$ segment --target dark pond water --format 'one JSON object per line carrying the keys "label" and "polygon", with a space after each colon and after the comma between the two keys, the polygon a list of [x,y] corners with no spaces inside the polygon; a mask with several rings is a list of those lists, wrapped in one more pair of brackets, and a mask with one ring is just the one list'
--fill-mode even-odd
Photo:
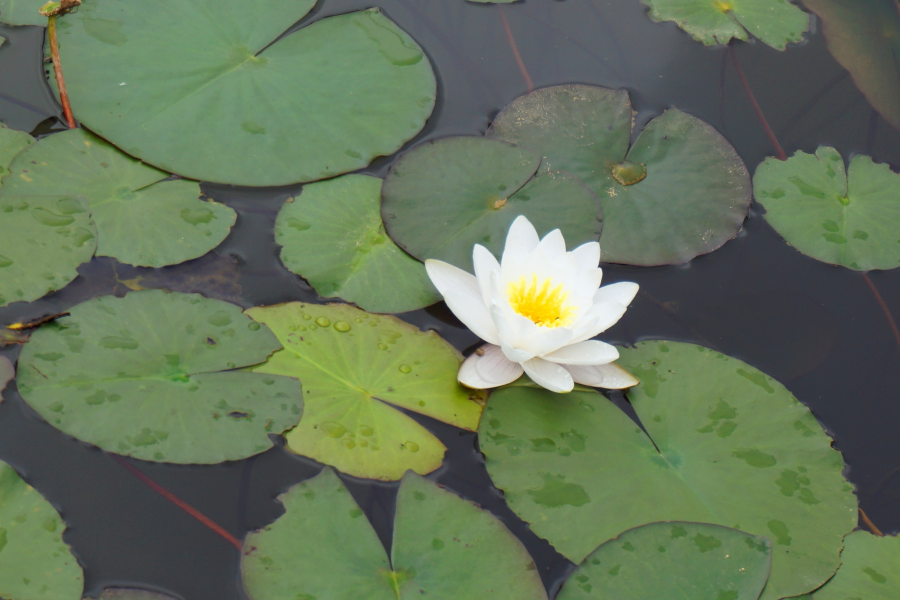
{"label": "dark pond water", "polygon": [[[742,233],[719,250],[682,267],[640,268],[606,266],[606,283],[624,279],[639,282],[642,291],[625,317],[605,338],[625,345],[649,338],[666,338],[703,344],[740,358],[774,376],[814,411],[844,454],[863,509],[884,532],[900,531],[900,350],[885,315],[862,274],[812,261],[790,247],[768,226],[755,204]],[[534,87],[573,82],[629,89],[637,113],[637,127],[672,105],[712,123],[725,134],[752,170],[773,151],[730,64],[723,72],[724,49],[705,49],[671,24],[652,24],[638,0],[530,0],[501,8],[455,0],[379,0],[381,8],[427,50],[440,80],[438,106],[418,141],[454,134],[482,134],[500,108],[529,89],[513,55],[500,15],[504,13]],[[139,481],[109,455],[69,438],[44,422],[23,402],[12,383],[0,408],[0,458],[16,466],[61,511],[69,526],[66,536],[84,567],[88,594],[114,584],[132,584],[164,590],[188,600],[246,598],[238,582],[239,555],[234,547]],[[0,309],[0,325],[57,312],[97,295],[126,291],[120,282],[138,275],[182,291],[196,291],[249,306],[297,300],[320,301],[308,285],[281,267],[272,229],[278,208],[300,188],[259,189],[203,186],[208,195],[240,213],[232,235],[212,255],[168,269],[139,271],[102,258],[82,267],[82,276],[62,291],[34,303]],[[782,54],[761,44],[738,44],[738,57],[765,112],[787,153],[832,144],[844,154],[865,153],[900,170],[900,134],[878,118],[827,49],[815,22],[808,41]],[[281,511],[274,497],[293,484],[317,474],[320,465],[277,448],[246,461],[201,467],[131,463],[240,539],[248,532],[275,520]],[[420,416],[410,415],[439,436],[449,449],[443,467],[429,477],[497,514],[528,547],[549,590],[555,589],[572,566],[512,513],[487,477],[475,435]],[[58,127],[59,112],[42,78],[41,29],[0,27],[8,42],[0,51],[0,120],[17,129],[46,133]],[[343,477],[385,543],[389,545],[396,486]],[[478,341],[441,305],[401,316],[422,328],[435,330],[463,351]],[[900,319],[900,270],[869,274],[888,308]],[[375,0],[322,0],[307,21],[371,6]],[[383,177],[391,158],[379,160],[367,171]],[[1,352],[13,360],[19,349],[13,345]],[[621,394],[612,398],[627,409]]]}

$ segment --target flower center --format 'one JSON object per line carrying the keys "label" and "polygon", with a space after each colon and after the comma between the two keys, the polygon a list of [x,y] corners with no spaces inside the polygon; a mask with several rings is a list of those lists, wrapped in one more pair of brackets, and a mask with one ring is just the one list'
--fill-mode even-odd
{"label": "flower center", "polygon": [[546,278],[539,282],[536,274],[532,274],[530,281],[524,276],[509,284],[507,291],[509,303],[516,313],[529,319],[536,324],[543,327],[554,328],[568,325],[574,320],[575,314],[574,307],[564,305],[569,294],[561,283],[554,286],[552,278]]}

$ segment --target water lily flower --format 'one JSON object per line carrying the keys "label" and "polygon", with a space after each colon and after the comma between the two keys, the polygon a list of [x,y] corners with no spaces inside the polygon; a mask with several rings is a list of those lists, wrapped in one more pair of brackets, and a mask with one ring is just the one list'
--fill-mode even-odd
{"label": "water lily flower", "polygon": [[606,330],[620,319],[638,291],[638,285],[629,281],[601,287],[600,247],[597,242],[586,243],[568,253],[561,231],[555,229],[541,240],[527,217],[519,216],[509,228],[501,263],[482,245],[474,245],[474,275],[439,260],[427,259],[425,265],[429,276],[450,309],[470,330],[487,343],[465,360],[458,374],[458,381],[469,388],[486,389],[511,383],[525,373],[536,383],[554,392],[570,392],[576,383],[611,389],[622,389],[639,383],[634,376],[613,363],[620,355],[614,346],[591,338]]}

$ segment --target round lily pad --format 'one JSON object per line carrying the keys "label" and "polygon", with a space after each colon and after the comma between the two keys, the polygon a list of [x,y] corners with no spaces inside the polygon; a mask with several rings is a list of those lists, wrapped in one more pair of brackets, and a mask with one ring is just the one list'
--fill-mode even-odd
{"label": "round lily pad", "polygon": [[618,363],[642,381],[627,394],[647,434],[603,396],[592,392],[555,393],[523,385],[502,389],[492,394],[478,433],[492,481],[503,491],[511,508],[568,558],[580,563],[595,547],[631,528],[650,522],[680,520],[716,524],[771,538],[773,548],[771,577],[761,598],[773,600],[812,591],[830,577],[839,564],[843,536],[855,527],[857,505],[852,486],[842,477],[843,459],[808,409],[778,383],[747,364],[699,346],[672,342],[645,342],[632,349],[623,348]]}
{"label": "round lily pad", "polygon": [[486,135],[538,151],[544,156],[542,169],[571,172],[595,192],[602,202],[604,223],[601,241],[602,261],[645,266],[685,263],[701,254],[715,250],[738,233],[749,210],[752,193],[749,174],[735,150],[710,124],[672,108],[648,123],[629,150],[633,113],[627,92],[593,86],[572,84],[545,88],[518,98],[500,112]]}
{"label": "round lily pad", "polygon": [[323,19],[286,35],[282,35],[314,7],[315,0],[200,0],[186,5],[182,0],[160,0],[149,11],[144,3],[113,0],[85,0],[77,12],[65,16],[60,24],[60,51],[73,112],[89,128],[137,158],[165,170],[198,180],[253,186],[281,185],[327,178],[367,166],[375,157],[392,154],[421,130],[433,109],[436,91],[435,75],[420,46],[376,8]]}
{"label": "round lily pad", "polygon": [[900,266],[900,175],[892,172],[888,165],[874,163],[870,157],[858,155],[853,158],[847,171],[840,153],[833,148],[822,146],[812,155],[799,151],[785,162],[770,157],[758,167],[754,179],[754,189],[757,200],[766,208],[766,219],[789,243],[805,254],[821,261],[857,270],[890,269]]}
{"label": "round lily pad", "polygon": [[275,306],[254,308],[245,311],[253,319],[270,327],[284,346],[263,364],[253,368],[253,372],[294,376],[303,382],[305,412],[300,424],[286,435],[289,449],[359,477],[397,481],[409,469],[421,474],[429,473],[441,465],[446,448],[436,436],[394,407],[425,415],[464,429],[473,430],[477,427],[486,397],[484,392],[461,387],[456,378],[462,356],[434,332],[425,332],[392,316],[376,316],[347,305],[312,305],[300,303],[289,303]]}
{"label": "round lily pad", "polygon": [[531,151],[502,141],[475,137],[450,137],[422,144],[402,156],[385,178],[382,190],[382,212],[388,232],[398,245],[420,260],[432,258],[451,263],[469,272],[473,272],[472,251],[474,244],[481,244],[500,257],[510,225],[518,215],[526,215],[541,235],[560,228],[571,248],[598,239],[602,225],[601,208],[596,196],[569,173],[549,172],[533,177],[541,163],[540,156]]}
{"label": "round lily pad", "polygon": [[228,234],[236,219],[236,213],[230,208],[212,201],[200,201],[201,190],[196,182],[183,180],[167,180],[169,175],[124,155],[113,146],[82,129],[75,129],[46,137],[17,155],[10,166],[11,173],[0,188],[0,201],[18,201],[32,196],[82,198],[88,204],[98,231],[97,255],[113,257],[122,262],[140,266],[159,267],[183,262],[201,256],[217,246]]}
{"label": "round lily pad", "polygon": [[297,380],[234,370],[259,363],[281,347],[272,332],[242,314],[238,306],[196,295],[153,291],[131,292],[123,298],[107,296],[96,298],[71,308],[70,314],[41,327],[24,347],[19,359],[18,388],[25,400],[50,423],[70,435],[108,451],[145,460],[178,463],[214,463],[241,459],[271,448],[270,434],[279,434],[297,423],[303,405]]}
{"label": "round lily pad", "polygon": [[9,600],[80,600],[83,590],[83,573],[69,547],[61,537],[66,525],[55,509],[33,488],[24,482],[10,466],[0,460],[0,597]]}
{"label": "round lily pad", "polygon": [[894,536],[878,537],[862,530],[851,533],[846,537],[841,566],[833,578],[814,594],[815,600],[854,600],[858,598],[869,600],[896,600],[900,595],[900,537]]}
{"label": "round lily pad", "polygon": [[300,196],[286,202],[279,213],[275,226],[276,242],[282,246],[281,259],[288,269],[306,279],[322,297],[340,297],[368,311],[382,313],[399,313],[418,309],[438,302],[441,298],[428,277],[423,264],[402,251],[385,232],[380,211],[382,179],[361,175],[347,175],[341,177],[305,186]]}
{"label": "round lily pad", "polygon": [[38,10],[47,2],[44,0],[0,0],[0,23],[20,26],[24,25],[47,26],[47,17],[42,16]]}
{"label": "round lily pad", "polygon": [[556,600],[589,600],[614,598],[618,600],[658,600],[662,598],[757,600],[768,580],[771,558],[771,545],[768,538],[753,536],[737,530],[710,524],[683,522],[661,522],[635,528],[600,546],[572,573]]}
{"label": "round lily pad", "polygon": [[642,0],[650,9],[649,17],[655,22],[673,21],[696,40],[708,45],[728,44],[731,39],[749,40],[748,32],[764,43],[778,50],[784,50],[789,43],[802,41],[804,33],[809,29],[809,16],[788,0]]}
{"label": "round lily pad", "polygon": [[430,481],[411,473],[405,475],[398,491],[390,557],[372,527],[344,485],[328,467],[319,476],[295,486],[280,497],[286,513],[263,530],[247,535],[241,563],[244,585],[251,600],[354,598],[373,600],[410,600],[424,598],[490,598],[524,600],[546,600],[547,596],[534,563],[523,546],[496,517]]}

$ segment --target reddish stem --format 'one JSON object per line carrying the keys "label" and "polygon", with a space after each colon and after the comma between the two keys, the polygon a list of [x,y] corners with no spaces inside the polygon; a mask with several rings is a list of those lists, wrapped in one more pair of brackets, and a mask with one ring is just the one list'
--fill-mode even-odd
{"label": "reddish stem", "polygon": [[882,538],[884,534],[880,530],[869,518],[863,510],[862,508],[859,508],[859,512],[864,522],[871,532],[873,534]]}
{"label": "reddish stem", "polygon": [[183,510],[230,543],[237,548],[239,552],[243,552],[243,546],[241,542],[220,526],[194,508],[154,481],[136,467],[131,464],[124,458],[114,454],[110,454],[116,461],[149,487],[162,496]]}
{"label": "reddish stem", "polygon": [[497,8],[512,51],[519,69],[526,83],[529,93],[535,89],[531,78],[527,70],[523,60],[518,50],[514,37],[507,19],[501,5],[497,4]]}
{"label": "reddish stem", "polygon": [[770,126],[758,102],[740,65],[734,46],[729,44],[728,48],[738,77],[741,82],[755,112],[758,118],[776,151],[776,155],[779,160],[786,161],[787,156]]}
{"label": "reddish stem", "polygon": [[889,308],[881,296],[876,287],[869,277],[867,273],[863,273],[863,278],[869,287],[882,310],[887,318],[896,341],[900,348],[900,331],[891,313]]}
{"label": "reddish stem", "polygon": [[59,53],[57,37],[56,16],[50,16],[48,19],[48,35],[50,43],[52,60],[60,98],[67,124],[71,128],[75,128],[76,125],[70,104],[63,76]]}

